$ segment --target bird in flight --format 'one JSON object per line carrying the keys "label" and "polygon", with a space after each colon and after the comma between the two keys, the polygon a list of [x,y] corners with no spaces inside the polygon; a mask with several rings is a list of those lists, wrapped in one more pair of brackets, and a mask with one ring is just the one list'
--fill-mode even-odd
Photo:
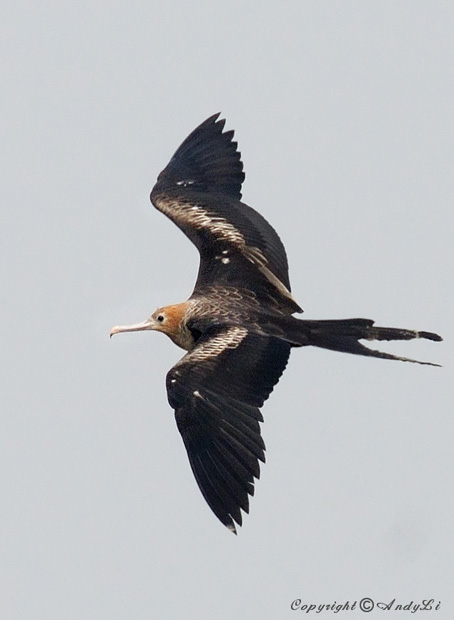
{"label": "bird in flight", "polygon": [[152,204],[174,222],[195,245],[200,253],[200,265],[194,290],[188,301],[159,308],[145,321],[134,325],[113,327],[110,335],[130,331],[153,330],[162,332],[187,352],[167,374],[166,382],[169,404],[175,411],[176,422],[186,448],[192,470],[203,496],[216,516],[230,530],[236,534],[235,524],[242,525],[242,511],[249,513],[249,495],[254,495],[254,479],[260,476],[259,461],[265,462],[265,446],[259,428],[263,419],[260,409],[284,371],[292,348],[310,345],[327,349],[378,358],[436,365],[369,349],[360,340],[406,340],[418,338],[440,341],[441,337],[431,332],[375,326],[372,320],[361,318],[330,320],[302,320],[291,315],[303,312],[291,293],[286,252],[280,238],[270,224],[256,211],[241,201],[241,188],[245,175],[233,131],[224,131],[225,122],[216,113],[200,125],[186,138],[159,176],[150,196]]}

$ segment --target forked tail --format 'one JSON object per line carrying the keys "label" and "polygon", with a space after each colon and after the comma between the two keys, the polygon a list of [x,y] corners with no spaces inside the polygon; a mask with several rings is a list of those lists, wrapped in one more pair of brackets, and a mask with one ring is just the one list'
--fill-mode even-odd
{"label": "forked tail", "polygon": [[440,365],[430,362],[424,362],[371,349],[362,344],[358,340],[407,340],[422,338],[440,342],[442,338],[437,334],[424,331],[418,331],[396,328],[378,327],[374,326],[374,321],[367,319],[341,319],[339,320],[298,320],[299,324],[304,324],[304,330],[307,341],[302,343],[328,349],[360,355],[386,359],[397,360],[435,366]]}

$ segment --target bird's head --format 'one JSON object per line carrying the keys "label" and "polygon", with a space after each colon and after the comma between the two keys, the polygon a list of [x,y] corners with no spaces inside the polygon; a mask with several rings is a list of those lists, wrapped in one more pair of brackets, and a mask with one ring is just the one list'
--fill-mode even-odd
{"label": "bird's head", "polygon": [[113,327],[110,333],[110,337],[121,332],[127,332],[151,330],[163,332],[168,336],[179,346],[185,349],[189,349],[189,343],[186,342],[186,332],[189,331],[185,329],[182,321],[187,308],[187,302],[182,303],[159,308],[147,319],[143,322],[127,326],[117,326]]}

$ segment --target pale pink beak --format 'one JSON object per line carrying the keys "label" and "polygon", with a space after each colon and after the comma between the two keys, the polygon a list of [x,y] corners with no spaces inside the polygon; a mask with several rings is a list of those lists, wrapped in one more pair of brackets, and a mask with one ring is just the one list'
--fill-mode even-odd
{"label": "pale pink beak", "polygon": [[130,332],[147,330],[151,329],[152,331],[155,327],[155,321],[150,317],[150,318],[140,323],[135,324],[127,326],[116,326],[111,329],[110,333],[110,337],[118,333],[125,332]]}

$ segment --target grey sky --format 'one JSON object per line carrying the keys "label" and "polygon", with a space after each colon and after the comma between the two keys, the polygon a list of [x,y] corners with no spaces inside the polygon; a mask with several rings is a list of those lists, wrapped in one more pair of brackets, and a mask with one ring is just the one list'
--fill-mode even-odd
{"label": "grey sky", "polygon": [[[453,3],[440,1],[322,2],[85,2],[4,2],[0,27],[1,87],[1,166],[2,414],[0,418],[0,615],[3,620],[139,620],[153,618],[273,619],[292,617],[291,601],[330,603],[371,597],[377,601],[435,599],[443,601],[437,619],[451,618],[454,607],[452,522],[453,316]],[[236,133],[245,166],[244,200],[271,221],[287,247],[293,293],[309,318],[368,317],[379,324],[436,331],[446,339],[442,344],[418,341],[385,345],[384,350],[444,364],[442,369],[361,358],[314,349],[294,350],[287,371],[264,408],[267,461],[243,527],[235,538],[215,519],[199,493],[165,395],[165,374],[182,352],[160,334],[126,334],[109,342],[110,327],[145,319],[157,306],[184,300],[192,290],[198,263],[197,252],[176,227],[151,207],[148,196],[155,179],[181,141],[202,120],[220,110]]]}

